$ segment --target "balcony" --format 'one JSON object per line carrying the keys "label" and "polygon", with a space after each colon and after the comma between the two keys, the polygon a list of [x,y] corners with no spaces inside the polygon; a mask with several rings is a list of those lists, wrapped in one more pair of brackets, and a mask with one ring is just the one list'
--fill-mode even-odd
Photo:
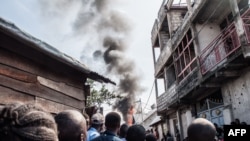
{"label": "balcony", "polygon": [[[209,72],[214,71],[217,67],[223,65],[226,61],[232,59],[230,58],[240,50],[241,44],[239,37],[236,31],[235,25],[236,24],[232,23],[222,31],[200,54],[199,59],[201,67],[201,73],[204,75]],[[245,13],[240,17],[242,17],[244,29],[248,45],[249,43],[250,45],[250,9],[249,9],[245,11]]]}
{"label": "balcony", "polygon": [[156,19],[153,26],[151,33],[151,38],[152,46],[155,47],[159,47],[159,45],[157,45],[158,40],[157,42],[158,38],[158,20]]}
{"label": "balcony", "polygon": [[185,96],[189,93],[199,84],[198,71],[199,70],[197,67],[193,69],[188,75],[189,76],[184,77],[186,78],[182,80],[178,85],[176,89],[178,93],[180,99],[181,98]]}
{"label": "balcony", "polygon": [[158,13],[158,17],[159,21],[158,28],[160,29],[163,22],[167,15],[167,10],[165,6],[165,2],[163,2]]}
{"label": "balcony", "polygon": [[169,106],[178,99],[178,97],[176,91],[176,85],[172,85],[169,89],[157,98],[157,109],[158,113],[161,113],[168,109]]}
{"label": "balcony", "polygon": [[158,76],[162,70],[164,66],[168,60],[171,56],[172,51],[171,46],[171,41],[169,40],[165,46],[164,45],[162,52],[161,50],[160,56],[159,56],[155,65],[155,76]]}
{"label": "balcony", "polygon": [[249,9],[242,15],[242,19],[244,24],[244,28],[247,39],[247,43],[250,44],[250,9]]}

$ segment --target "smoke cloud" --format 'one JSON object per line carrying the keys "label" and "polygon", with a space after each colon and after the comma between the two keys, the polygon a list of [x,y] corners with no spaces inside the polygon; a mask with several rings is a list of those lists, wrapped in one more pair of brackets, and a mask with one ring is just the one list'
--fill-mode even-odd
{"label": "smoke cloud", "polygon": [[[115,92],[125,98],[119,100],[115,102],[113,108],[118,110],[123,113],[123,117],[126,121],[129,108],[133,105],[135,100],[135,96],[140,94],[143,90],[140,84],[140,77],[136,73],[135,69],[136,69],[134,62],[126,57],[126,50],[129,45],[130,30],[132,29],[126,14],[114,8],[116,4],[113,0],[58,0],[49,1],[51,0],[41,1],[42,7],[46,7],[46,8],[50,14],[47,13],[46,15],[62,17],[62,20],[68,20],[71,22],[68,22],[71,27],[71,32],[73,36],[79,38],[84,41],[83,46],[83,50],[81,54],[81,61],[89,66],[93,70],[95,70],[99,73],[104,74],[118,80],[114,80],[118,82],[118,87]],[[76,12],[72,12],[72,10]]]}

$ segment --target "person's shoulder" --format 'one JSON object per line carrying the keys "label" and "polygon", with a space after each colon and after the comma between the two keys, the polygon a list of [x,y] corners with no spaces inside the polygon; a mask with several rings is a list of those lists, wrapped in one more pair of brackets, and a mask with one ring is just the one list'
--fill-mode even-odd
{"label": "person's shoulder", "polygon": [[105,134],[100,134],[100,136],[99,136],[93,140],[91,141],[122,141],[122,139],[121,139],[117,136],[109,134],[107,134],[103,133]]}
{"label": "person's shoulder", "polygon": [[113,136],[113,140],[116,141],[124,141],[122,139],[116,136]]}
{"label": "person's shoulder", "polygon": [[91,140],[92,141],[102,141],[103,139],[102,135],[99,136]]}

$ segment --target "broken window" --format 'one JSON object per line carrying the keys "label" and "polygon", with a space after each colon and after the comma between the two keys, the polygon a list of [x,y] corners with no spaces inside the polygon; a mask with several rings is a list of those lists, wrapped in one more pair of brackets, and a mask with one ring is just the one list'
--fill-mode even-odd
{"label": "broken window", "polygon": [[181,81],[192,72],[197,65],[195,53],[193,41],[193,39],[192,35],[191,30],[188,30],[188,31],[178,46],[175,50],[173,55],[175,62],[174,60],[176,71],[177,80],[180,82]]}

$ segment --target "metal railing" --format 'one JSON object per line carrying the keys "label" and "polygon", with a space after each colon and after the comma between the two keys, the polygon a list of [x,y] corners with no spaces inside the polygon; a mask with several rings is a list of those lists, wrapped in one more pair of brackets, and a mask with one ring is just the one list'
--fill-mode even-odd
{"label": "metal railing", "polygon": [[244,23],[244,28],[247,39],[248,45],[250,42],[250,9],[249,9],[242,15],[243,25]]}
{"label": "metal railing", "polygon": [[199,57],[199,59],[201,67],[201,72],[203,75],[215,68],[216,66],[224,60],[230,55],[234,52],[241,46],[239,38],[237,34],[236,29],[234,23],[231,23],[228,27],[223,30],[210,44],[203,50]]}
{"label": "metal railing", "polygon": [[[197,57],[195,56],[193,43],[194,39],[191,35],[191,31],[189,30],[185,35],[182,40],[180,44],[178,46],[175,51],[174,62],[175,60],[176,69],[176,73],[178,82],[180,82],[184,79],[195,69],[197,65],[197,60],[196,62]],[[190,34],[187,33],[190,32]]]}

